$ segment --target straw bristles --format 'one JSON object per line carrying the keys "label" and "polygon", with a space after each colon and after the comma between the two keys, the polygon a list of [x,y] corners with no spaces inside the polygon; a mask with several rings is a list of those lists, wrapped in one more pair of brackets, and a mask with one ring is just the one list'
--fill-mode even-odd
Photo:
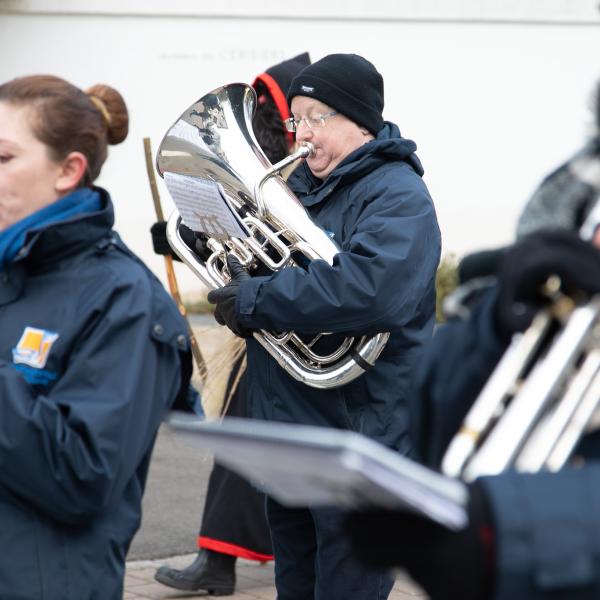
{"label": "straw bristles", "polygon": [[221,418],[226,409],[246,367],[246,361],[244,357],[242,366],[238,371],[230,390],[226,389],[233,365],[245,351],[245,340],[233,335],[226,327],[212,327],[210,328],[195,328],[196,339],[205,358],[208,372],[206,382],[202,387],[197,377],[194,378],[194,384],[200,392],[202,399],[202,404],[208,420]]}

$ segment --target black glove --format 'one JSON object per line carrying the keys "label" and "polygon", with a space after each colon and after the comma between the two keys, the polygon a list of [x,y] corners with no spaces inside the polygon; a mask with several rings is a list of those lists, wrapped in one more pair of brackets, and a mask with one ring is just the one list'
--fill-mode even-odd
{"label": "black glove", "polygon": [[160,255],[171,256],[176,260],[180,260],[178,256],[174,253],[167,240],[166,233],[167,221],[158,221],[152,225],[150,230],[152,238],[153,248],[155,253]]}
{"label": "black glove", "polygon": [[253,336],[251,330],[243,327],[239,324],[236,311],[236,301],[240,284],[245,281],[251,278],[242,266],[238,259],[231,255],[227,255],[227,264],[231,277],[230,281],[225,287],[210,291],[207,297],[208,302],[212,304],[216,304],[215,313],[215,318],[220,325],[227,325],[232,332],[239,337],[246,338]]}
{"label": "black glove", "polygon": [[560,278],[562,292],[575,298],[582,296],[587,297],[600,291],[600,251],[589,243],[580,239],[576,232],[557,230],[536,233],[529,236],[509,249],[506,253],[499,270],[498,285],[498,295],[495,308],[495,318],[498,334],[504,338],[510,338],[514,332],[522,331],[528,327],[533,317],[549,300],[542,292],[543,285],[553,274]]}
{"label": "black glove", "polygon": [[366,564],[379,567],[404,567],[414,580],[435,600],[459,599],[464,600],[486,600],[490,598],[493,585],[493,532],[487,499],[478,483],[469,485],[470,497],[468,507],[469,522],[467,528],[456,532],[416,514],[405,511],[386,511],[350,512],[346,519],[345,528],[356,555]]}
{"label": "black glove", "polygon": [[[184,243],[203,260],[206,261],[212,252],[206,245],[205,237],[200,233],[196,233],[182,223],[179,226],[179,233]],[[154,252],[157,254],[171,256],[174,260],[181,261],[181,260],[168,243],[166,233],[167,221],[160,221],[153,224],[151,228],[151,233]]]}

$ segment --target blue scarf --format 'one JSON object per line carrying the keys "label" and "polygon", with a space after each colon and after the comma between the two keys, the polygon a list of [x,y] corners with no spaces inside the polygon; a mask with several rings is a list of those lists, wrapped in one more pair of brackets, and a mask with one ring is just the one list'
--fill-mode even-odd
{"label": "blue scarf", "polygon": [[27,233],[33,230],[41,229],[49,225],[63,221],[77,215],[99,211],[101,207],[100,195],[98,191],[88,188],[78,189],[57,201],[15,223],[0,233],[0,272],[6,269],[6,266],[12,262],[25,243]]}

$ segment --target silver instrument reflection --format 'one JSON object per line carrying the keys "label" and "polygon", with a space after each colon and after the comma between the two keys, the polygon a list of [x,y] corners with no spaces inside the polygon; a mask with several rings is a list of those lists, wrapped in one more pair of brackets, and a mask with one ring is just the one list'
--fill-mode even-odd
{"label": "silver instrument reflection", "polygon": [[[259,147],[252,130],[252,117],[256,100],[254,90],[249,86],[237,83],[219,87],[187,108],[167,132],[160,145],[157,156],[157,170],[162,177],[167,173],[189,176],[201,180],[220,184],[227,204],[239,217],[247,232],[247,238],[209,233],[206,242],[211,254],[205,259],[201,258],[186,245],[180,235],[181,214],[175,210],[167,225],[167,237],[171,246],[186,265],[211,289],[224,286],[229,280],[225,257],[231,253],[250,271],[259,268],[272,272],[292,266],[303,266],[307,261],[321,259],[331,264],[339,249],[326,232],[316,225],[280,176],[280,171],[295,161],[306,158],[313,150],[309,144],[299,147],[295,153],[273,166]],[[275,332],[262,330],[253,336],[277,361],[288,374],[307,385],[318,388],[333,388],[350,382],[372,366],[387,342],[388,333],[346,338],[337,347],[322,354],[318,350],[329,334],[325,333],[302,337],[294,332]]]}

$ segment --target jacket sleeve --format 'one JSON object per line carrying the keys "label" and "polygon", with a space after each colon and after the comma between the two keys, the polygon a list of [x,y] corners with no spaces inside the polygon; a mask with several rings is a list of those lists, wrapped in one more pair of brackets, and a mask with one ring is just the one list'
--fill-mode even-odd
{"label": "jacket sleeve", "polygon": [[[389,170],[364,201],[366,205],[346,239],[342,251],[336,255],[332,266],[321,260],[312,261],[306,270],[296,267],[284,269],[269,277],[258,277],[243,283],[237,301],[237,310],[241,324],[251,329],[292,330],[306,333],[333,332],[368,334],[397,329],[415,317],[423,308],[424,297],[431,303],[433,297],[435,272],[439,261],[440,239],[434,208],[421,178],[409,179],[407,185],[400,185]],[[425,309],[430,319],[432,306]]]}
{"label": "jacket sleeve", "polygon": [[480,480],[491,503],[495,534],[496,553],[495,598],[501,600],[520,598],[534,600],[550,598],[590,599],[600,597],[600,573],[598,569],[600,562],[600,462],[593,461],[583,468],[567,468],[557,473],[519,474],[511,472]]}
{"label": "jacket sleeve", "polygon": [[65,371],[48,395],[34,395],[30,386],[10,364],[0,361],[0,485],[59,522],[76,524],[84,522],[97,512],[108,509],[120,497],[142,461],[150,451],[162,417],[181,387],[181,348],[172,340],[173,334],[181,346],[182,338],[174,333],[169,310],[154,310],[148,298],[153,292],[144,282],[117,287],[82,327],[81,339],[70,354]]}

